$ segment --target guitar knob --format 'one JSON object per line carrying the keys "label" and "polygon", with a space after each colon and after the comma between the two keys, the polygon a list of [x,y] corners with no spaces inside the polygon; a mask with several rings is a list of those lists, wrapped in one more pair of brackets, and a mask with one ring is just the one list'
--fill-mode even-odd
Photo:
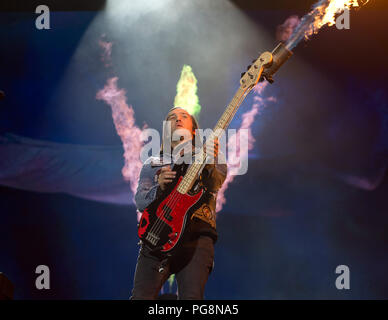
{"label": "guitar knob", "polygon": [[167,236],[171,239],[175,239],[177,237],[178,233],[176,232],[172,232]]}

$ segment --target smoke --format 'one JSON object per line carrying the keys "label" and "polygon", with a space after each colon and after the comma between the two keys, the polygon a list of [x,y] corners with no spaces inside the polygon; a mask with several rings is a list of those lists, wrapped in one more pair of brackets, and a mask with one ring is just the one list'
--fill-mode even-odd
{"label": "smoke", "polygon": [[143,144],[140,138],[142,130],[136,126],[134,112],[132,106],[128,106],[126,96],[125,90],[117,88],[118,77],[114,77],[107,80],[105,87],[99,91],[96,96],[97,99],[105,101],[112,108],[112,116],[117,133],[121,139],[124,150],[124,157],[125,163],[122,172],[124,179],[130,182],[131,190],[133,194],[136,192],[140,170],[141,170],[142,164],[139,157]]}
{"label": "smoke", "polygon": [[380,186],[383,181],[387,171],[387,167],[383,167],[374,170],[365,174],[348,174],[340,172],[334,172],[333,175],[337,178],[350,185],[354,187],[368,191],[372,191],[376,189]]}
{"label": "smoke", "polygon": [[[264,91],[268,84],[268,82],[260,82],[253,88],[252,92],[255,94],[253,98],[254,102],[250,110],[249,110],[242,115],[242,122],[239,128],[236,133],[237,139],[230,137],[227,146],[229,151],[232,148],[237,148],[238,151],[237,158],[240,158],[238,154],[244,154],[243,150],[241,150],[239,142],[240,142],[239,136],[242,130],[248,130],[248,151],[253,149],[255,140],[252,134],[252,125],[254,122],[256,116],[260,116],[264,110],[268,106],[268,102],[276,102],[276,98],[272,96],[265,98],[262,96]],[[220,211],[226,202],[225,193],[230,183],[232,183],[239,169],[239,162],[236,162],[235,159],[230,159],[228,156],[227,166],[228,164],[228,173],[226,178],[222,186],[217,195],[216,212]],[[231,145],[236,142],[236,146]]]}
{"label": "smoke", "polygon": [[286,19],[286,20],[283,24],[278,26],[276,32],[276,39],[279,41],[285,42],[289,39],[293,32],[295,28],[299,25],[300,21],[301,21],[299,17],[295,15],[293,15]]}
{"label": "smoke", "polygon": [[[135,116],[133,108],[127,104],[126,90],[117,87],[118,77],[113,77],[108,79],[104,88],[97,92],[96,99],[105,101],[111,108],[112,112],[112,116],[117,134],[118,134],[122,142],[124,151],[124,166],[122,169],[122,174],[125,180],[129,182],[132,193],[134,195],[137,189],[140,172],[142,167],[142,163],[139,156],[144,143],[140,139],[142,130],[136,126],[135,120]],[[100,39],[99,43],[103,50],[102,59],[106,66],[111,66],[111,57],[112,43]]]}
{"label": "smoke", "polygon": [[188,65],[184,65],[182,69],[180,78],[177,84],[177,93],[174,102],[174,107],[180,107],[186,110],[191,114],[197,116],[201,110],[201,107],[199,103],[199,99],[197,95],[197,80],[193,72],[191,67]]}
{"label": "smoke", "polygon": [[[139,156],[144,143],[140,140],[141,130],[135,123],[135,116],[133,108],[127,104],[126,91],[117,87],[118,77],[113,77],[108,79],[106,85],[97,93],[96,98],[104,101],[111,107],[113,120],[117,133],[121,139],[124,150],[124,166],[122,170],[123,177],[130,182],[130,187],[133,194],[135,194],[142,165]],[[256,116],[260,115],[266,107],[268,102],[277,101],[274,97],[263,98],[262,95],[264,90],[268,84],[267,82],[260,82],[253,88],[254,98],[254,103],[251,108],[241,116],[242,120],[241,124],[236,133],[236,139],[229,136],[228,149],[237,148],[236,157],[228,159],[228,175],[222,187],[218,192],[216,210],[218,213],[226,202],[225,192],[239,170],[240,163],[236,159],[241,160],[239,155],[244,154],[248,154],[248,151],[253,149],[255,141],[251,129]],[[190,108],[191,112],[195,113],[200,111],[199,99],[196,93],[197,89],[197,80],[192,71],[190,66],[185,65],[182,70],[180,79],[177,84],[177,93],[174,104]],[[111,66],[112,43],[104,40],[100,40],[99,44],[103,50],[102,59],[106,67]],[[248,134],[248,150],[241,150],[240,139],[241,130],[247,130]],[[293,26],[297,17],[293,17],[287,21],[283,25],[285,29]],[[233,146],[235,140],[237,145]]]}
{"label": "smoke", "polygon": [[[101,59],[105,66],[105,67],[109,67],[113,65],[111,64],[111,60],[112,46],[113,44],[114,43],[103,40],[99,40],[99,44],[103,50],[103,52],[101,56]],[[105,35],[102,35],[102,37],[105,37]]]}

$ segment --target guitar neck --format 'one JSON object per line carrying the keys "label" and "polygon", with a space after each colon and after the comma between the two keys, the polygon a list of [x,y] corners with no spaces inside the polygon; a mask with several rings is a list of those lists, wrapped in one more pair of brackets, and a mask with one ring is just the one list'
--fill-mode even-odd
{"label": "guitar neck", "polygon": [[[247,94],[252,90],[259,80],[263,71],[264,66],[269,66],[273,60],[272,54],[269,52],[263,52],[257,60],[254,61],[247,72],[246,71],[240,80],[240,86],[236,93],[214,128],[212,133],[209,138],[213,142],[215,138],[219,138],[230,123]],[[177,189],[178,193],[185,194],[190,190],[197,178],[204,165],[206,159],[206,155],[204,151],[204,147],[202,147],[198,155],[196,153],[195,161],[189,166],[185,175]]]}
{"label": "guitar neck", "polygon": [[[215,126],[212,134],[209,139],[219,138],[230,123],[244,99],[249,92],[251,88],[240,86],[230,103]],[[185,175],[177,189],[178,193],[184,194],[188,192],[191,188],[193,184],[196,180],[202,168],[206,158],[206,155],[203,147],[202,147],[194,162],[189,166]]]}

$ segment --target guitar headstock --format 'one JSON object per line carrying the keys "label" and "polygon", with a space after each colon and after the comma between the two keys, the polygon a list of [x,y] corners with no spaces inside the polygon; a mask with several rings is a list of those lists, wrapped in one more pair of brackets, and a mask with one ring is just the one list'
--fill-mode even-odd
{"label": "guitar headstock", "polygon": [[240,83],[243,88],[250,87],[254,87],[259,81],[264,67],[269,66],[272,62],[273,57],[271,53],[269,52],[265,52],[261,54],[259,58],[255,60],[249,68],[242,76],[240,80]]}

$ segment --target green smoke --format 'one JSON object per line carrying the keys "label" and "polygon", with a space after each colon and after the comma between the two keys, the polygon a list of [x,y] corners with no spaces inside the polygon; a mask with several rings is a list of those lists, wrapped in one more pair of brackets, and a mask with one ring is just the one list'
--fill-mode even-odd
{"label": "green smoke", "polygon": [[184,65],[182,69],[180,78],[177,84],[177,94],[174,101],[174,107],[180,107],[184,109],[188,112],[193,115],[198,116],[201,109],[201,107],[199,103],[199,99],[197,95],[197,80],[193,72],[192,73],[192,68],[188,65]]}

